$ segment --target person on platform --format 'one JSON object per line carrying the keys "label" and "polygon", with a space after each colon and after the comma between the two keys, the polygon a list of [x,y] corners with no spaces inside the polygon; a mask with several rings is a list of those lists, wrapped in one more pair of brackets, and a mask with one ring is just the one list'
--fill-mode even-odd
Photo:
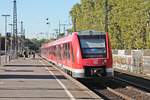
{"label": "person on platform", "polygon": [[26,51],[24,49],[23,56],[24,60],[26,57]]}
{"label": "person on platform", "polygon": [[35,58],[35,52],[33,50],[32,54],[34,60]]}

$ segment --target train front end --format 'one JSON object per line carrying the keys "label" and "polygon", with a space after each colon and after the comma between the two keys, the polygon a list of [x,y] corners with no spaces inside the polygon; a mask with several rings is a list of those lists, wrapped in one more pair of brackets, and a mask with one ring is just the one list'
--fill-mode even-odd
{"label": "train front end", "polygon": [[80,31],[82,32],[78,32],[78,37],[80,46],[81,54],[82,58],[81,61],[84,71],[84,77],[87,78],[100,76],[105,77],[112,77],[113,75],[112,58],[112,53],[109,41],[108,34],[109,33],[104,32],[88,31]]}

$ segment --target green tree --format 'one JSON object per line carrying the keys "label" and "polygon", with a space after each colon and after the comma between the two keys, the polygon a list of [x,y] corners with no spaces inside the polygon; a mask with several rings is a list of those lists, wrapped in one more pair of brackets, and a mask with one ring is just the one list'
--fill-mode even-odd
{"label": "green tree", "polygon": [[95,0],[94,3],[95,3],[94,8],[93,18],[95,27],[94,29],[98,31],[104,31],[104,16],[105,18],[104,13],[104,0]]}
{"label": "green tree", "polygon": [[[111,40],[112,47],[118,49],[125,49],[150,48],[150,1],[148,0],[108,0],[108,8],[107,6],[109,19],[108,21],[109,29],[109,33]],[[74,5],[70,12],[72,19],[76,19],[76,25],[77,31],[82,30],[87,30],[92,29],[100,31],[104,31],[104,23],[105,19],[104,12],[105,12],[104,5],[105,0],[81,0],[81,4],[78,4]]]}
{"label": "green tree", "polygon": [[[78,4],[75,4],[70,12],[70,14],[72,17],[72,21],[76,26],[77,31],[81,30],[82,29],[82,25],[80,24],[83,24],[79,21],[82,21],[82,16],[81,5],[77,3]],[[76,19],[76,24],[75,22]],[[73,30],[74,30],[74,29],[73,28]]]}
{"label": "green tree", "polygon": [[[112,6],[112,11],[111,9],[109,17],[110,23],[110,33],[112,33],[111,35],[117,39],[117,37],[113,36],[113,35],[117,34],[115,32],[116,27],[115,29],[116,22],[120,29],[121,30],[119,34],[121,41],[124,41],[124,43],[122,42],[124,49],[139,48],[144,48],[146,45],[146,26],[147,14],[146,9],[147,11],[147,5],[144,0],[110,0],[110,2],[109,2]],[[119,43],[120,42],[116,41],[117,42]]]}

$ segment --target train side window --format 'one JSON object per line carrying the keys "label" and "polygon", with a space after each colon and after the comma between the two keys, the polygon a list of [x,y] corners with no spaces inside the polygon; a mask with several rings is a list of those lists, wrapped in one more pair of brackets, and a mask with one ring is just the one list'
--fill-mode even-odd
{"label": "train side window", "polygon": [[54,53],[55,58],[56,56],[56,46],[54,46],[54,51],[53,49]]}
{"label": "train side window", "polygon": [[68,59],[68,44],[66,42],[66,49],[65,47],[66,55],[66,59]]}
{"label": "train side window", "polygon": [[50,54],[52,54],[52,46],[50,49]]}
{"label": "train side window", "polygon": [[71,49],[71,53],[72,57],[72,62],[74,62],[74,54],[72,44],[70,44],[71,46],[70,45]]}
{"label": "train side window", "polygon": [[65,57],[64,56],[64,50],[65,52],[64,47],[64,43],[62,46],[62,59],[63,61]]}
{"label": "train side window", "polygon": [[59,45],[57,45],[56,48],[56,54],[58,61],[59,59]]}
{"label": "train side window", "polygon": [[58,45],[58,53],[57,51],[58,55],[58,59],[61,60],[61,47],[62,46]]}
{"label": "train side window", "polygon": [[52,53],[54,57],[54,45],[52,48]]}
{"label": "train side window", "polygon": [[54,52],[55,49],[53,45],[53,56],[55,56],[55,50]]}
{"label": "train side window", "polygon": [[56,56],[58,60],[58,46],[56,46]]}
{"label": "train side window", "polygon": [[63,46],[64,56],[62,56],[66,59],[70,60],[70,47],[69,43],[65,43]]}
{"label": "train side window", "polygon": [[64,49],[64,57],[66,60],[67,56],[67,52],[66,54],[67,50],[67,44],[65,43],[63,47]]}
{"label": "train side window", "polygon": [[61,60],[63,60],[63,50],[64,52],[63,47],[63,43],[60,48],[62,50],[60,52]]}
{"label": "train side window", "polygon": [[49,55],[51,55],[51,46],[49,49]]}
{"label": "train side window", "polygon": [[68,58],[68,43],[66,43],[65,46],[65,54],[67,60]]}
{"label": "train side window", "polygon": [[68,42],[67,54],[68,54],[68,60],[70,60],[70,46]]}
{"label": "train side window", "polygon": [[57,46],[57,57],[59,60],[59,46]]}

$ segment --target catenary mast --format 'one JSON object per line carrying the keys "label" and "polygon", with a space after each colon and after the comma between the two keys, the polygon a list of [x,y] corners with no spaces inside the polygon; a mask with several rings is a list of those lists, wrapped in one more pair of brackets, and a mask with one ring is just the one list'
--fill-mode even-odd
{"label": "catenary mast", "polygon": [[17,9],[16,0],[14,0],[13,3],[13,30],[14,44],[14,48],[16,57],[17,57],[18,47],[18,39],[17,26]]}

